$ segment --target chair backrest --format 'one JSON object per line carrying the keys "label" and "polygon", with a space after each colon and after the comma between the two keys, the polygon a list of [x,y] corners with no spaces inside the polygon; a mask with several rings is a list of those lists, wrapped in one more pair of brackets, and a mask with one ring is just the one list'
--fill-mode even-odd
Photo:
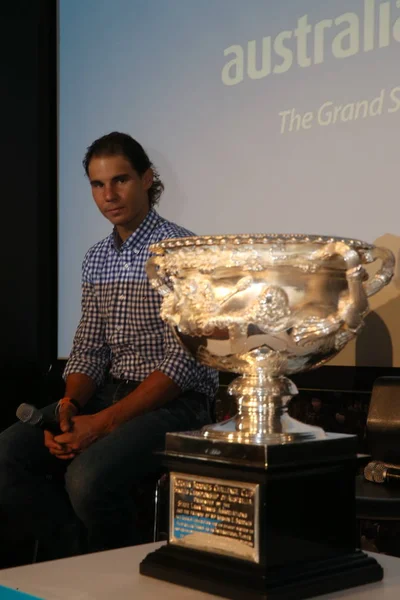
{"label": "chair backrest", "polygon": [[388,463],[400,464],[400,377],[388,376],[376,378],[374,383],[369,408],[366,427],[367,440],[369,452],[374,460],[379,460]]}

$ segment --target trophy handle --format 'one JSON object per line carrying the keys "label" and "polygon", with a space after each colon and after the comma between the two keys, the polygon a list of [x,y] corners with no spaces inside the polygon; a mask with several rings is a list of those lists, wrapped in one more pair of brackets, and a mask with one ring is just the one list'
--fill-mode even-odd
{"label": "trophy handle", "polygon": [[308,318],[302,318],[300,324],[293,327],[293,338],[296,344],[305,347],[316,343],[339,331],[344,323],[350,332],[356,332],[360,326],[368,309],[368,302],[366,292],[363,285],[364,272],[359,254],[353,249],[343,242],[333,242],[327,244],[312,254],[312,262],[328,259],[334,256],[341,256],[347,265],[346,276],[348,289],[339,296],[338,309],[335,313],[328,316],[319,318],[313,315]]}
{"label": "trophy handle", "polygon": [[146,272],[148,277],[151,284],[162,296],[166,296],[170,294],[173,290],[168,277],[166,276],[164,268],[162,263],[163,261],[161,256],[152,256],[147,260],[146,265]]}
{"label": "trophy handle", "polygon": [[329,257],[338,255],[342,257],[347,267],[346,272],[346,278],[348,286],[348,290],[342,296],[339,301],[338,312],[334,317],[334,321],[338,323],[343,322],[353,331],[358,329],[368,309],[368,303],[366,291],[363,284],[364,272],[358,252],[343,242],[334,242],[326,245],[321,251],[322,256]]}
{"label": "trophy handle", "polygon": [[370,252],[373,261],[379,258],[382,262],[382,266],[378,271],[371,279],[364,283],[364,287],[367,297],[371,296],[380,291],[383,287],[389,283],[392,278],[394,273],[395,259],[393,253],[388,249],[381,247],[373,247]]}
{"label": "trophy handle", "polygon": [[368,310],[368,304],[367,295],[363,284],[364,272],[359,253],[343,242],[336,242],[333,246],[333,254],[341,255],[347,266],[346,273],[346,277],[348,288],[348,293],[344,293],[342,297],[339,301],[339,310],[338,315],[339,319],[347,325],[350,330],[355,331],[359,328],[365,315]]}

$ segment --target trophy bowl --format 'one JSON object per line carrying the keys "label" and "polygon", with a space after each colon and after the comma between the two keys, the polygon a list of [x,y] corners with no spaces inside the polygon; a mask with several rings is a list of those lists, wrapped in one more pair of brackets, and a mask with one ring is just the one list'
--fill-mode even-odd
{"label": "trophy bowl", "polygon": [[[288,416],[286,403],[298,390],[288,376],[319,367],[332,358],[359,332],[368,311],[368,298],[390,282],[394,269],[394,257],[390,250],[357,240],[325,236],[294,234],[242,234],[238,235],[214,235],[167,239],[151,246],[152,255],[147,264],[147,271],[151,284],[162,295],[161,316],[169,324],[184,347],[200,362],[221,371],[233,372],[241,375],[229,385],[228,392],[236,397],[238,412],[231,420],[202,428],[203,437],[241,443],[276,444],[320,438],[325,435],[322,429],[302,423]],[[364,266],[378,259],[383,263],[373,276],[369,276]]]}

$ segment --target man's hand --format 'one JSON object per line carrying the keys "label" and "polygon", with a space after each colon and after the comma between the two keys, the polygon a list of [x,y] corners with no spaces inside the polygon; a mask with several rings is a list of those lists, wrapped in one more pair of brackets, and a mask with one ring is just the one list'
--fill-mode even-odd
{"label": "man's hand", "polygon": [[101,412],[93,415],[88,415],[76,416],[71,418],[72,428],[68,431],[59,435],[53,436],[47,430],[45,433],[45,444],[53,455],[61,459],[67,460],[73,458],[91,445],[99,438],[104,436],[107,432],[103,418],[100,416]]}
{"label": "man's hand", "polygon": [[55,437],[52,433],[45,429],[44,434],[44,445],[48,448],[49,452],[58,458],[65,460],[71,459],[75,457],[75,454],[69,450],[67,446],[55,442]]}
{"label": "man's hand", "polygon": [[[78,414],[78,410],[73,403],[63,403],[58,406],[58,418],[60,429],[63,433],[71,431],[73,427],[73,418]],[[66,460],[74,458],[75,455],[66,445],[55,442],[55,435],[45,429],[44,434],[44,440],[45,446],[49,449],[50,453],[59,458]]]}

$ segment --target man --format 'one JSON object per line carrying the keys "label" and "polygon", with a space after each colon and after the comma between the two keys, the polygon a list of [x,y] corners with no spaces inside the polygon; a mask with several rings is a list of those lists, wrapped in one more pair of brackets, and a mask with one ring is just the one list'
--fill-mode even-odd
{"label": "man", "polygon": [[[119,547],[140,541],[140,533],[135,526],[135,511],[132,490],[147,474],[156,473],[160,463],[153,451],[163,447],[167,431],[197,429],[211,421],[211,407],[217,386],[217,373],[193,360],[179,344],[168,327],[159,317],[160,296],[150,285],[145,270],[151,244],[165,238],[191,235],[188,231],[160,217],[153,208],[164,188],[158,174],[141,145],[126,134],[113,132],[98,139],[88,148],[83,162],[97,207],[114,227],[111,234],[89,250],[83,262],[82,279],[82,316],[74,338],[73,347],[65,369],[65,396],[56,407],[62,434],[55,435],[18,422],[0,435],[0,509],[44,543],[59,537],[61,542],[57,549],[54,543],[52,558],[80,552],[77,531],[81,528],[87,535],[87,550],[94,551]],[[54,405],[43,410],[48,416],[54,415]]]}

